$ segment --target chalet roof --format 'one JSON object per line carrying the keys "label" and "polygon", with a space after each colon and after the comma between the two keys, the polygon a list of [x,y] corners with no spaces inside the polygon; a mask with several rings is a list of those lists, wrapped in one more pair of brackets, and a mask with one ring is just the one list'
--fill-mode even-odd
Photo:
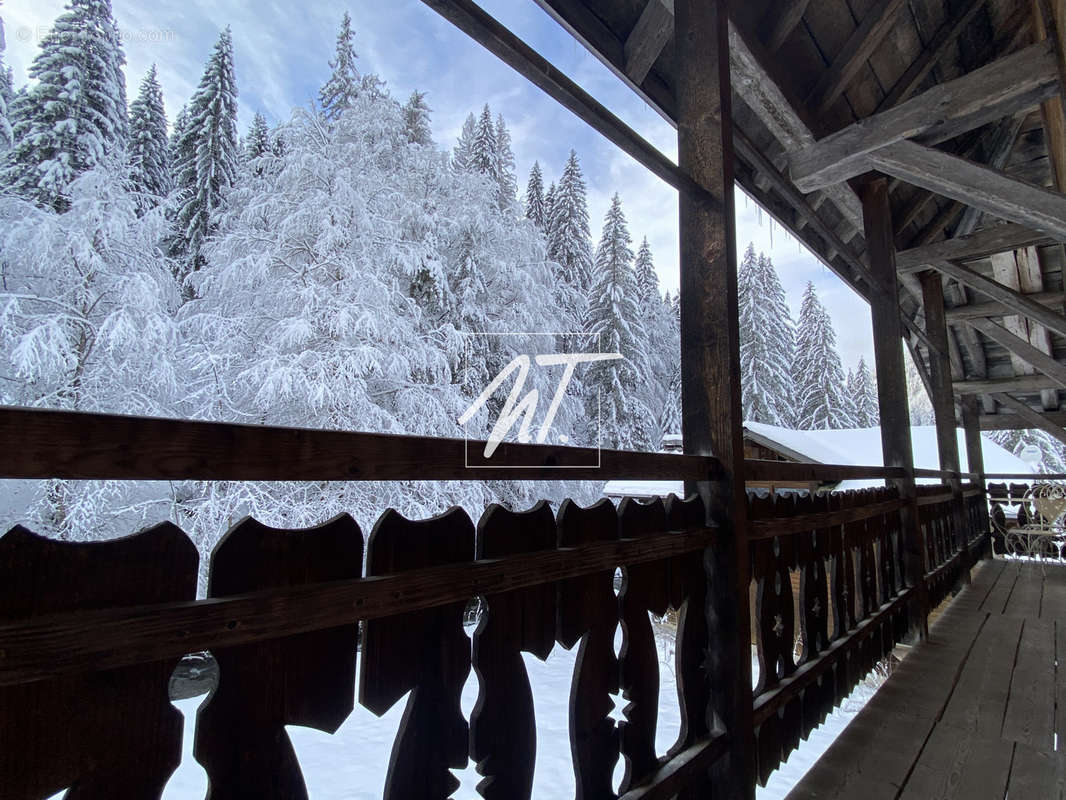
{"label": "chalet roof", "polygon": [[[1060,105],[1066,61],[1046,37],[1044,21],[1031,3],[1010,0],[804,0],[792,3],[754,0],[731,5],[730,39],[736,179],[747,191],[861,295],[868,296],[866,249],[857,180],[860,173],[876,170],[892,177],[889,188],[900,270],[900,305],[911,348],[928,383],[929,347],[918,272],[932,267],[941,273],[949,327],[948,355],[956,393],[981,396],[984,428],[1033,427],[1032,411],[1058,412],[1066,381],[1066,321],[1062,316],[1066,198],[1043,187],[1061,190],[1066,179],[1066,130]],[[549,13],[670,122],[676,118],[672,0],[536,0]],[[1044,418],[1060,426],[1066,414],[1052,413]],[[937,251],[946,242],[955,249]]]}
{"label": "chalet roof", "polygon": [[[744,425],[745,437],[791,460],[851,466],[883,466],[880,427],[833,430],[797,430],[747,421]],[[677,481],[649,481],[613,480],[604,484],[603,493],[611,497],[636,496],[641,497],[662,496],[672,493],[682,496],[684,483]],[[1032,473],[1032,467],[987,437],[982,435],[982,445],[986,472],[993,474]],[[911,433],[915,469],[940,469],[935,426],[912,426]],[[882,480],[846,480],[833,487],[840,491],[883,485]],[[968,471],[964,431],[961,427],[957,432],[962,471]],[[915,483],[939,483],[938,479],[918,478]]]}

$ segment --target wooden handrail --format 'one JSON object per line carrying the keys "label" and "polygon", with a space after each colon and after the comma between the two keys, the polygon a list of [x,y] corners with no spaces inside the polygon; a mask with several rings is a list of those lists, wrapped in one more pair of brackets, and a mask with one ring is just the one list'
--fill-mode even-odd
{"label": "wooden handrail", "polygon": [[637,479],[712,480],[722,475],[719,461],[712,457],[503,442],[490,460],[483,458],[484,441],[322,430],[6,407],[0,407],[0,447],[6,455],[0,464],[0,478],[42,478],[144,480],[320,481],[457,480],[588,480]]}
{"label": "wooden handrail", "polygon": [[745,479],[759,481],[836,481],[854,479],[872,479],[903,478],[907,474],[902,468],[875,466],[862,466],[823,464],[815,462],[790,462],[755,459],[746,459],[745,464]]}
{"label": "wooden handrail", "polygon": [[897,511],[906,505],[907,501],[900,499],[894,499],[857,507],[836,509],[830,511],[784,517],[772,517],[752,520],[749,524],[750,532],[749,539],[762,539],[814,530],[851,523],[883,514]]}
{"label": "wooden handrail", "polygon": [[590,574],[624,565],[658,561],[713,545],[716,529],[702,528],[683,532],[667,532],[650,536],[526,553],[504,558],[479,560],[388,575],[297,586],[206,600],[44,615],[0,625],[0,686],[24,683],[60,676],[150,662],[198,651],[252,643],[429,608]]}

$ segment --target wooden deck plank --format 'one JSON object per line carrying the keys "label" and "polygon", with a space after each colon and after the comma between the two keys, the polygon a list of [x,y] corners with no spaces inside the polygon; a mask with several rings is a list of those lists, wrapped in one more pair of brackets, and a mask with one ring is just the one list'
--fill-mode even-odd
{"label": "wooden deck plank", "polygon": [[1054,622],[1035,619],[1025,619],[1011,684],[1001,736],[1005,740],[1020,742],[1038,750],[1054,750],[1055,657]]}
{"label": "wooden deck plank", "polygon": [[911,800],[962,798],[1066,800],[1066,750],[1055,751],[1055,733],[1066,742],[1066,667],[1057,666],[1056,658],[1066,664],[1066,567],[1000,560],[986,562],[974,573],[974,580],[946,608],[930,632],[930,638],[912,648],[880,690],[788,796],[788,800],[840,798]]}
{"label": "wooden deck plank", "polygon": [[964,729],[940,723],[934,729],[920,755],[917,763],[900,796],[900,800],[957,800],[1003,800],[1011,762],[1012,748],[995,739],[984,736],[972,728]]}
{"label": "wooden deck plank", "polygon": [[1066,754],[1061,750],[1054,752],[1036,750],[1016,743],[1008,786],[1008,797],[1013,798],[1041,798],[1041,800],[1062,800],[1066,795]]}
{"label": "wooden deck plank", "polygon": [[960,676],[942,717],[942,723],[958,729],[972,729],[979,735],[995,739],[999,738],[1006,709],[1019,641],[1021,637],[1024,621],[1018,618],[991,616],[986,623]]}

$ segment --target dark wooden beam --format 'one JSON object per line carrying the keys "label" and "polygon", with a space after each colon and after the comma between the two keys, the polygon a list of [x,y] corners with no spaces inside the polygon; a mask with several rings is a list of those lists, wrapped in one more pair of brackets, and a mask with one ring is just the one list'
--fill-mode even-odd
{"label": "dark wooden beam", "polygon": [[[939,355],[930,353],[930,366],[932,392],[930,397],[933,407],[937,434],[940,469],[959,471],[959,460],[956,430],[956,419],[951,370],[947,359]],[[920,276],[925,317],[925,330],[932,342],[946,352],[948,348],[948,334],[945,316],[943,281],[941,274],[934,271],[925,271]]]}
{"label": "dark wooden beam", "polygon": [[768,50],[775,51],[779,49],[799,24],[811,0],[792,0],[782,6],[776,2],[771,4],[760,25],[763,40]]}
{"label": "dark wooden beam", "polygon": [[901,511],[903,527],[904,555],[907,584],[916,587],[915,603],[911,607],[911,626],[923,637],[927,634],[928,592],[925,586],[925,548],[916,514],[913,454],[903,353],[892,221],[886,179],[879,177],[865,185],[862,195],[865,234],[872,277],[881,290],[871,304],[871,308],[884,466],[901,467],[906,471],[906,477],[891,481],[907,504]]}
{"label": "dark wooden beam", "polygon": [[822,75],[806,99],[806,106],[817,116],[824,115],[848,87],[893,27],[897,13],[906,5],[905,0],[878,0],[872,7],[835,57],[829,67]]}
{"label": "dark wooden beam", "polygon": [[[1003,170],[1009,161],[1029,111],[1018,112],[1013,118],[1005,119],[992,129],[984,149],[984,157],[980,160],[992,169]],[[967,234],[976,229],[983,213],[980,209],[967,206],[955,230],[955,235]]]}
{"label": "dark wooden beam", "polygon": [[734,206],[734,166],[728,21],[725,4],[703,0],[675,0],[675,43],[677,50],[677,117],[679,166],[699,185],[706,187],[716,201],[711,205],[699,195],[682,190],[679,197],[682,412],[682,429],[686,453],[714,453],[724,467],[725,480],[719,483],[704,481],[685,486],[702,494],[710,517],[723,534],[718,547],[709,548],[703,559],[708,568],[706,619],[713,648],[708,650],[704,664],[711,697],[704,725],[721,724],[730,736],[728,750],[706,771],[707,783],[692,787],[694,793],[712,792],[741,800],[753,800],[755,784],[755,743],[752,716],[749,586],[751,578],[748,547],[743,537],[747,531],[747,502],[744,479],[743,428],[740,385],[738,302]]}
{"label": "dark wooden beam", "polygon": [[1050,378],[1066,389],[1066,366],[1020,337],[988,319],[970,319],[968,324]]}
{"label": "dark wooden beam", "polygon": [[867,171],[866,155],[883,147],[907,139],[918,138],[927,143],[941,141],[1032,107],[1060,91],[1055,56],[1046,42],[1028,47],[951,81],[935,86],[919,96],[871,117],[867,117],[797,153],[790,160],[791,174],[798,188],[808,193]]}
{"label": "dark wooden beam", "polygon": [[929,266],[956,279],[976,291],[986,295],[1014,313],[1035,321],[1061,335],[1066,336],[1066,318],[1047,307],[1036,302],[1030,297],[1012,289],[957,262],[951,261],[937,261]]}
{"label": "dark wooden beam", "polygon": [[[958,322],[968,320],[1002,316],[1016,312],[1009,309],[999,302],[984,302],[955,306],[947,310],[947,317],[949,322]],[[1028,299],[1054,309],[1057,308],[1061,309],[1063,305],[1063,293],[1046,291],[1033,294],[1022,294]]]}
{"label": "dark wooden beam", "polygon": [[[1052,185],[1060,191],[1066,191],[1066,118],[1064,114],[1063,98],[1061,92],[1058,96],[1052,97],[1040,106],[1052,179]],[[1032,0],[1033,12],[1034,34],[1038,41],[1045,40],[1051,44],[1056,56],[1062,88],[1066,92],[1066,51],[1063,39],[1063,28],[1066,23],[1066,9],[1061,2],[1055,2],[1054,7],[1046,0]]]}
{"label": "dark wooden beam", "polygon": [[1034,410],[1027,404],[1005,393],[992,393],[992,397],[999,404],[1009,409],[1028,423],[1028,427],[1040,429],[1050,434],[1061,442],[1066,444],[1066,429],[1050,421],[1048,417]]}
{"label": "dark wooden beam", "polygon": [[[1013,413],[999,413],[995,414],[982,414],[979,418],[979,426],[982,431],[1011,430],[1027,429],[1033,427],[1029,418]],[[1041,415],[1049,422],[1061,427],[1066,427],[1066,412],[1045,412]]]}
{"label": "dark wooden beam", "polygon": [[673,34],[674,25],[672,0],[648,0],[641,15],[624,43],[625,71],[632,81],[638,85],[642,83]]}
{"label": "dark wooden beam", "polygon": [[960,398],[960,414],[962,426],[964,430],[967,456],[967,472],[978,474],[977,483],[983,487],[985,470],[983,455],[983,446],[980,434],[980,412],[979,399],[973,395]]}
{"label": "dark wooden beam", "polygon": [[1036,374],[1004,378],[988,378],[980,380],[969,380],[954,383],[953,388],[956,393],[961,395],[970,394],[990,394],[1008,392],[1013,392],[1027,394],[1035,394],[1047,389],[1057,388],[1058,384],[1046,375]]}
{"label": "dark wooden beam", "polygon": [[1056,241],[1045,234],[1014,223],[1009,223],[979,230],[973,233],[897,252],[896,258],[897,268],[900,272],[914,272],[926,269],[930,263],[945,260],[965,261],[1032,245],[1050,244]]}
{"label": "dark wooden beam", "polygon": [[922,83],[924,79],[951,47],[979,10],[985,4],[985,0],[971,0],[961,13],[948,16],[918,57],[887,93],[878,106],[878,110],[892,107],[910,97]]}
{"label": "dark wooden beam", "polygon": [[1014,178],[1004,173],[914,142],[900,141],[875,151],[868,156],[869,164],[877,170],[983,210],[987,213],[1036,229],[1060,241],[1066,240],[1066,195]]}

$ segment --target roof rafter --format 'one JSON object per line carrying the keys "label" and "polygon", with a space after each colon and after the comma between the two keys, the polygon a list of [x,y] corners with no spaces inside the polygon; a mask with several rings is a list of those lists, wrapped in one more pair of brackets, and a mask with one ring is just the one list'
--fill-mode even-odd
{"label": "roof rafter", "polygon": [[1012,410],[1017,415],[1030,424],[1027,426],[1038,428],[1050,434],[1061,442],[1066,443],[1066,429],[1052,422],[1049,418],[1033,409],[1027,404],[1005,393],[992,393],[992,398],[1001,405]]}
{"label": "roof rafter", "polygon": [[638,85],[642,83],[673,34],[674,25],[673,10],[673,0],[648,0],[636,24],[624,43],[625,72],[631,80]]}

